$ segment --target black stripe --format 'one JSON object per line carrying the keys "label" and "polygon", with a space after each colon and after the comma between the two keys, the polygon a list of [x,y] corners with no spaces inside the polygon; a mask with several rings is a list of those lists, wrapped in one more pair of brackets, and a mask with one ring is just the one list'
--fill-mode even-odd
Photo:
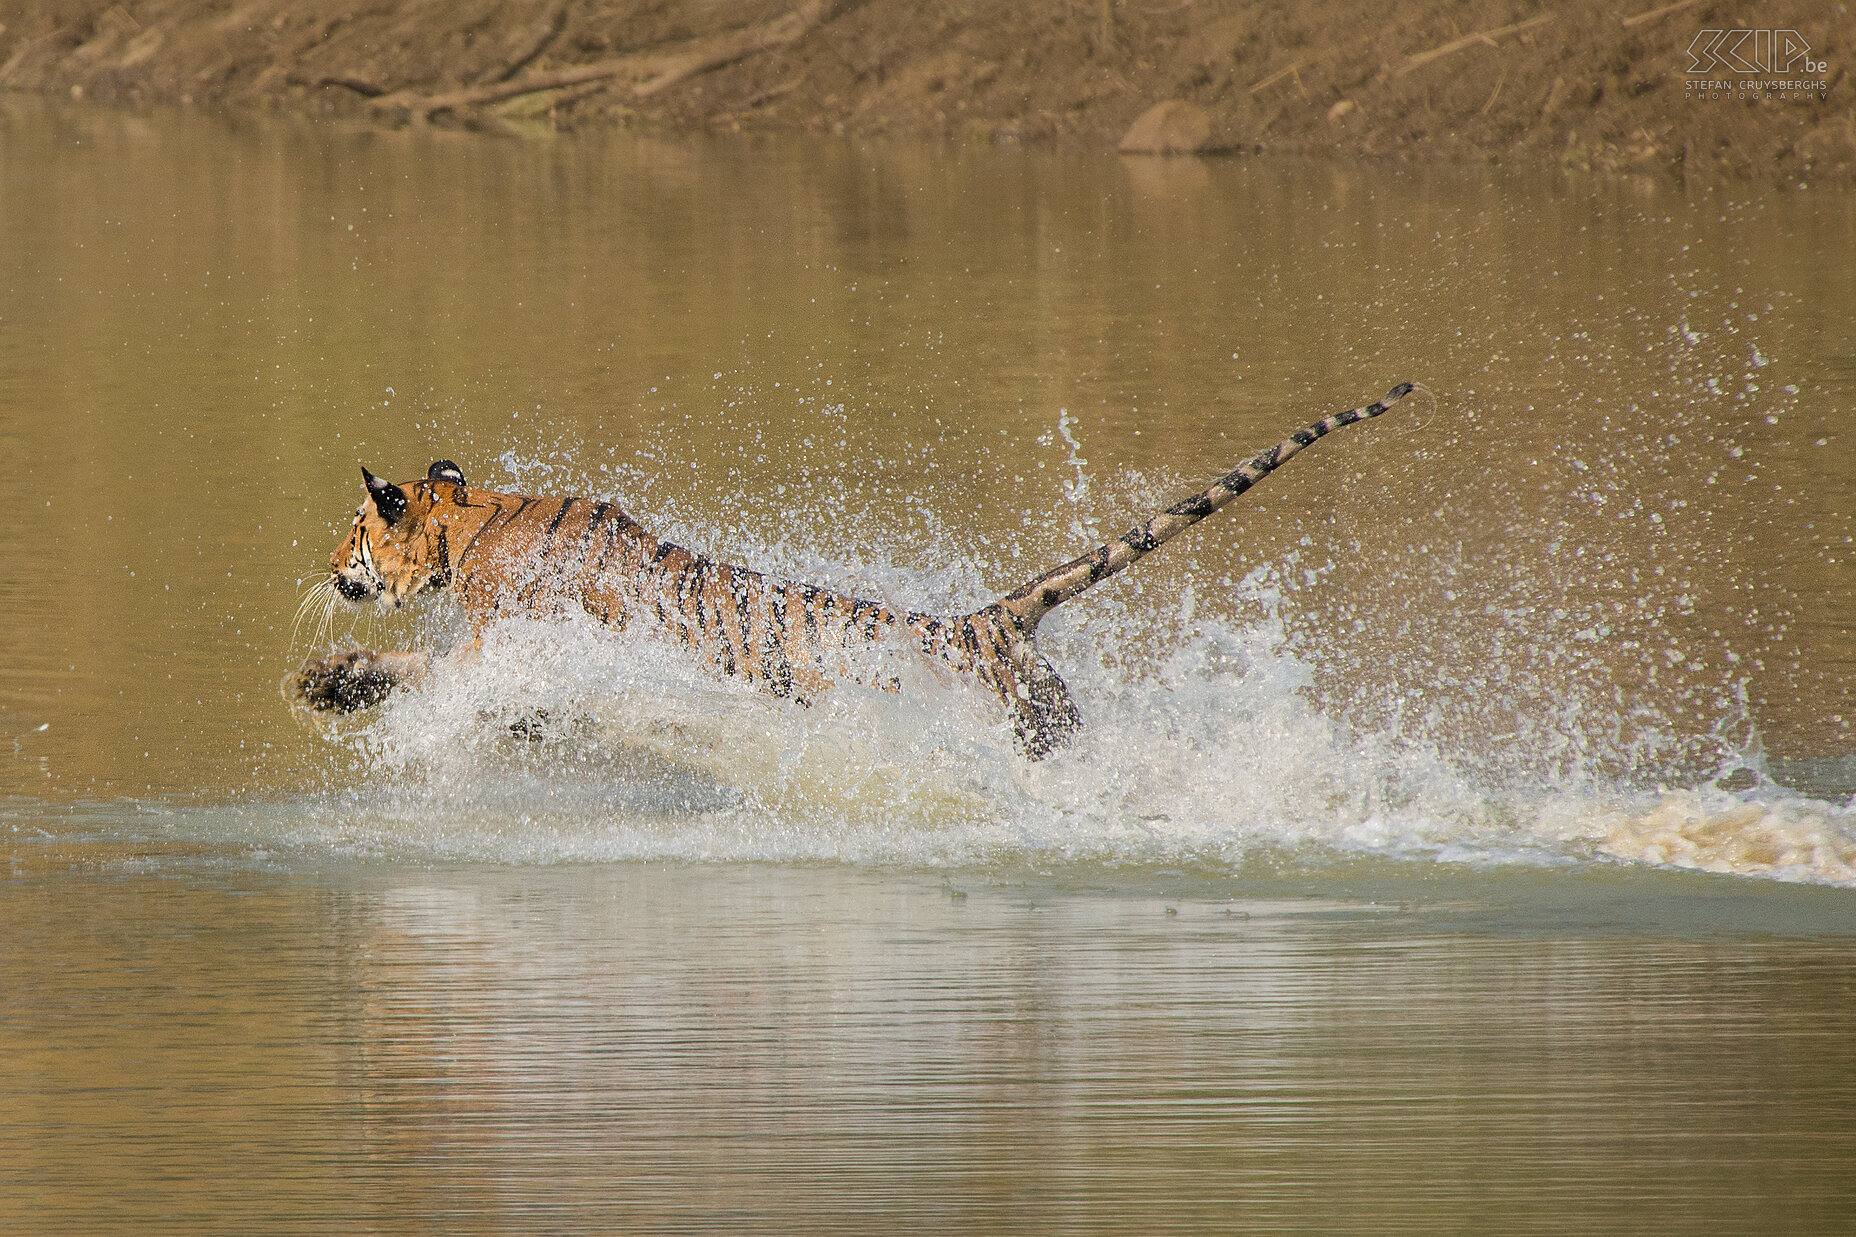
{"label": "black stripe", "polygon": [[474,548],[477,543],[490,529],[501,521],[507,509],[499,502],[487,504],[496,507],[492,515],[481,524],[476,532],[459,556],[458,563],[462,564]]}
{"label": "black stripe", "polygon": [[793,692],[793,668],[779,645],[769,643],[763,650],[761,658],[761,669],[769,691],[777,697],[787,697]]}
{"label": "black stripe", "polygon": [[788,605],[787,589],[785,583],[777,583],[772,588],[773,597],[772,614],[777,623],[779,638],[783,643],[790,631],[787,609]]}
{"label": "black stripe", "polygon": [[592,541],[594,531],[605,517],[610,508],[610,502],[601,501],[596,505],[583,534],[582,547],[582,554],[583,558]]}
{"label": "black stripe", "polygon": [[726,644],[720,639],[722,615],[710,603],[708,588],[714,573],[714,565],[709,560],[699,558],[692,573],[693,578],[691,590],[699,639],[705,645]]}
{"label": "black stripe", "polygon": [[[1167,509],[1167,514],[1187,516],[1196,521],[1209,515],[1215,510],[1209,491],[1205,491],[1179,502]],[[1228,485],[1228,479],[1219,483]]]}
{"label": "black stripe", "polygon": [[923,653],[936,654],[946,642],[942,630],[943,625],[940,618],[918,612],[910,611],[907,616],[907,624],[917,632]]}
{"label": "black stripe", "polygon": [[615,518],[606,524],[607,533],[605,544],[594,567],[593,581],[597,582],[603,574],[610,554],[617,544],[622,527],[622,519]]}
{"label": "black stripe", "polygon": [[444,588],[449,586],[452,581],[453,572],[448,551],[448,538],[446,526],[440,522],[438,530],[436,551],[440,569],[432,575],[428,586],[432,588]]}
{"label": "black stripe", "polygon": [[[695,557],[690,565],[677,573],[676,596],[676,610],[687,631],[691,612],[690,597],[693,580],[699,587],[704,560]],[[695,642],[699,644],[703,634],[701,620],[701,602],[699,592],[696,604]]]}
{"label": "black stripe", "polygon": [[727,583],[735,602],[735,616],[738,627],[738,643],[745,655],[752,649],[752,618],[750,609],[749,584],[746,573],[730,572]]}
{"label": "black stripe", "polygon": [[984,637],[984,649],[976,648],[974,669],[980,678],[1002,696],[1008,698],[1008,703],[1017,708],[1018,701],[1005,690],[1001,668],[1005,663],[1003,644],[996,629],[989,623],[982,626],[977,617],[972,622],[976,635],[976,645],[979,637]]}
{"label": "black stripe", "polygon": [[[809,598],[808,612],[815,620],[820,648],[834,647],[842,649],[845,645],[842,625],[837,622],[836,608],[837,598],[835,594],[821,589],[813,589]],[[832,629],[836,639],[835,646],[827,643],[827,627]]]}
{"label": "black stripe", "polygon": [[816,652],[822,649],[819,625],[814,603],[819,590],[808,584],[798,584],[801,600],[801,614],[803,625],[803,640],[808,651]]}
{"label": "black stripe", "polygon": [[976,664],[980,661],[980,652],[978,636],[975,622],[971,616],[962,620],[959,625],[960,643],[967,652],[972,662]]}
{"label": "black stripe", "polygon": [[[715,605],[715,626],[722,639],[722,673],[727,674],[742,674],[741,663],[735,659],[735,646],[740,645],[742,654],[748,653],[748,638],[744,632],[735,639],[729,639],[728,621],[729,613],[727,605]],[[741,606],[738,599],[734,613],[741,614]],[[723,584],[732,592],[730,580]]]}
{"label": "black stripe", "polygon": [[1142,525],[1134,528],[1124,535],[1120,540],[1138,552],[1145,553],[1155,549],[1160,543],[1152,534],[1147,525]]}
{"label": "black stripe", "polygon": [[553,539],[568,510],[577,499],[569,498],[564,500],[552,521],[546,527],[543,542],[537,554],[536,572],[534,577],[518,595],[518,599],[525,605],[532,605],[548,581],[548,570],[547,555],[551,551]]}
{"label": "black stripe", "polygon": [[777,697],[785,697],[791,694],[793,686],[792,666],[784,650],[785,621],[784,616],[784,588],[776,583],[770,587],[760,657],[762,673],[770,691]]}
{"label": "black stripe", "polygon": [[704,624],[705,642],[719,646],[720,668],[725,675],[734,676],[738,672],[733,643],[728,637],[728,609],[724,606],[710,606],[706,591],[711,580],[719,581],[719,565],[703,560],[697,596],[699,615],[706,615],[713,620],[713,632]]}

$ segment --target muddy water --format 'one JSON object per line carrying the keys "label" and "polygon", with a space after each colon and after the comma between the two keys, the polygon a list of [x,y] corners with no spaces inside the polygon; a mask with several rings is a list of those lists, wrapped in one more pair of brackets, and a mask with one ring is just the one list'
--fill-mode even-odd
{"label": "muddy water", "polygon": [[[0,1215],[21,1230],[511,1231],[1230,1230],[1842,1231],[1855,1156],[1856,884],[1856,448],[1844,424],[1856,396],[1856,215],[1846,197],[1308,164],[1145,164],[1020,152],[611,137],[529,142],[6,104],[0,111],[0,475],[15,511],[0,529],[0,1096]],[[1428,387],[1388,418],[1325,441],[1226,514],[1052,618],[1045,635],[1090,724],[1075,750],[1028,768],[974,702],[932,680],[792,711],[575,622],[508,627],[429,688],[341,728],[305,724],[278,697],[285,670],[332,642],[449,644],[457,616],[296,615],[370,469],[407,478],[441,455],[498,487],[599,494],[698,549],[919,608],[971,609],[1327,411],[1367,401],[1401,379]]]}

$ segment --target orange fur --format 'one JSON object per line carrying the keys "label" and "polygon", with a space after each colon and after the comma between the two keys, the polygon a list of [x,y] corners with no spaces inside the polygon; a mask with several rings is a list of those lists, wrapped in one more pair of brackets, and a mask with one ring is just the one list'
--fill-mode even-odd
{"label": "orange fur", "polygon": [[[397,607],[427,591],[449,587],[478,631],[504,615],[557,612],[578,606],[620,631],[650,631],[688,648],[709,669],[803,703],[843,677],[860,675],[856,651],[879,645],[911,647],[982,683],[1008,707],[1025,751],[1039,757],[1064,741],[1079,721],[1063,681],[1036,651],[1030,632],[999,604],[953,619],[909,611],[900,615],[885,605],[707,559],[651,535],[611,502],[585,498],[536,497],[477,489],[452,480],[431,477],[399,487],[396,501],[370,478],[370,495],[331,561],[333,576],[351,600],[377,599]],[[392,522],[381,511],[383,495],[390,509],[404,502]]]}
{"label": "orange fur", "polygon": [[[948,617],[906,612],[806,584],[774,579],[747,568],[706,559],[652,535],[611,502],[581,497],[533,497],[469,487],[455,463],[436,461],[421,480],[397,486],[363,471],[369,493],[331,562],[333,587],[352,601],[380,600],[397,607],[427,591],[448,588],[458,596],[477,631],[503,616],[583,609],[617,630],[653,632],[689,649],[708,669],[803,703],[843,678],[872,674],[857,651],[881,645],[906,647],[981,683],[1011,715],[1020,748],[1036,759],[1067,742],[1081,721],[1064,681],[1036,650],[1035,629],[1049,610],[1129,565],[1228,502],[1328,431],[1379,415],[1413,388],[1403,383],[1374,404],[1329,416],[1255,456],[1207,487],[1101,547],[1035,578],[998,601],[969,614]],[[370,705],[423,670],[400,654],[339,655],[308,663],[291,681],[297,697],[314,707],[347,710]]]}

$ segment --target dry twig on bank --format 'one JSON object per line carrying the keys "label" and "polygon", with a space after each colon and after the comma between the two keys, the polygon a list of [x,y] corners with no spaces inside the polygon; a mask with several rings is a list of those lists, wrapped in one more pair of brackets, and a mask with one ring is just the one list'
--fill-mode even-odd
{"label": "dry twig on bank", "polygon": [[1553,19],[1551,14],[1543,14],[1523,22],[1467,35],[1423,52],[1411,55],[1397,71],[1395,76],[1402,76],[1426,64],[1478,44],[1496,47],[1496,40],[1504,36],[1517,33],[1549,22]]}
{"label": "dry twig on bank", "polygon": [[631,78],[631,93],[638,98],[649,97],[695,76],[727,66],[761,52],[793,44],[846,6],[846,0],[807,0],[792,11],[759,25],[692,40],[673,50],[638,53],[428,96],[403,90],[374,99],[372,106],[383,111],[403,110],[425,119],[436,113],[492,103],[524,95],[613,78]]}
{"label": "dry twig on bank", "polygon": [[1666,4],[1657,8],[1622,18],[1621,25],[1628,28],[1647,23],[1689,7],[1700,0],[1676,0],[1675,3]]}

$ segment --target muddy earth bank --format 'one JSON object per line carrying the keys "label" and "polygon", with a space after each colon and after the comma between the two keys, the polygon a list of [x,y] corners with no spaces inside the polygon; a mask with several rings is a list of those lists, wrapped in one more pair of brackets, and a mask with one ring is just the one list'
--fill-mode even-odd
{"label": "muddy earth bank", "polygon": [[675,129],[786,129],[992,142],[1047,142],[1179,152],[1321,152],[1378,158],[1508,159],[1542,165],[1776,182],[1856,184],[1856,22],[1843,2],[1563,3],[1308,0],[1283,7],[1226,0],[991,0],[530,0],[144,0],[0,0],[0,89],[64,94],[129,105],[160,102],[285,108],[378,120],[483,127],[635,125]]}

